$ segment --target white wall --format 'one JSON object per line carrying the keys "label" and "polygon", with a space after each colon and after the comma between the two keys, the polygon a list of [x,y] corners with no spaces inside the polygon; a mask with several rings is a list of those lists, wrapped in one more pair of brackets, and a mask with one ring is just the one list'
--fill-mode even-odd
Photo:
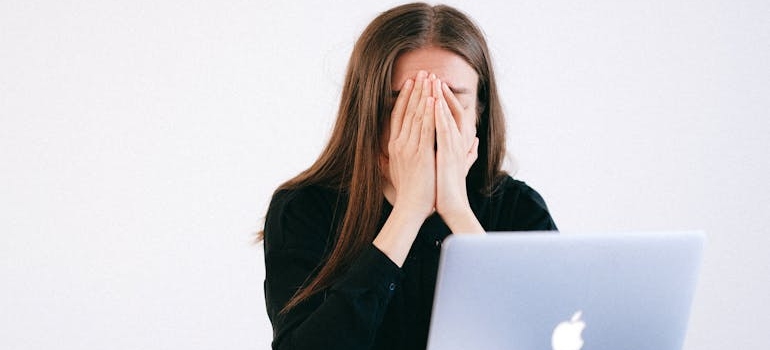
{"label": "white wall", "polygon": [[[312,2],[198,1],[5,1],[0,2],[0,316],[0,349],[268,349],[271,335],[262,293],[263,268],[261,250],[248,242],[259,226],[273,188],[311,163],[324,143],[336,110],[345,63],[355,37],[374,16],[394,4],[361,4],[357,1]],[[476,19],[488,35],[509,117],[510,145],[521,169],[517,175],[542,193],[563,231],[704,228],[710,237],[686,349],[765,349],[770,342],[766,326],[770,321],[770,256],[767,252],[770,218],[770,140],[770,3],[764,0],[540,1],[499,1],[482,4],[476,1],[451,1]]]}

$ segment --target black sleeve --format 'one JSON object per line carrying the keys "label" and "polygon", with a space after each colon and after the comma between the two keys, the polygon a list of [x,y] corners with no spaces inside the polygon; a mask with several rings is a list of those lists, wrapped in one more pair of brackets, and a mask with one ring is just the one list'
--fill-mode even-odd
{"label": "black sleeve", "polygon": [[268,315],[273,326],[273,349],[369,349],[394,291],[404,276],[401,269],[371,243],[343,276],[328,289],[314,296],[285,313],[281,313],[282,308],[306,280],[315,273],[326,252],[332,221],[333,204],[326,202],[323,197],[308,190],[276,192],[268,211],[265,224],[265,255],[266,277],[264,284]]}

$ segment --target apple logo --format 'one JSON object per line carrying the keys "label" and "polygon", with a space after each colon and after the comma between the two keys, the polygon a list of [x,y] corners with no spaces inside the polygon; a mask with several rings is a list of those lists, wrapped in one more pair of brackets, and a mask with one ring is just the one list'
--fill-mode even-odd
{"label": "apple logo", "polygon": [[580,350],[584,343],[581,333],[587,325],[580,319],[582,315],[582,311],[577,311],[571,318],[569,321],[565,321],[560,323],[554,328],[552,336],[552,346],[553,350]]}

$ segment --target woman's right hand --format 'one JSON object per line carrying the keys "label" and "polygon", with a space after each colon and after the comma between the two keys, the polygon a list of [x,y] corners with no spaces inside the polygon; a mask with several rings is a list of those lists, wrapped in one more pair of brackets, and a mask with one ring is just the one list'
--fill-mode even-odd
{"label": "woman's right hand", "polygon": [[394,208],[402,209],[412,213],[419,214],[424,221],[433,211],[435,206],[436,192],[435,131],[434,111],[435,101],[432,92],[432,86],[431,82],[436,76],[428,77],[428,72],[420,71],[417,75],[415,80],[409,79],[405,82],[396,100],[391,115],[388,149],[388,172],[389,180],[395,191]]}

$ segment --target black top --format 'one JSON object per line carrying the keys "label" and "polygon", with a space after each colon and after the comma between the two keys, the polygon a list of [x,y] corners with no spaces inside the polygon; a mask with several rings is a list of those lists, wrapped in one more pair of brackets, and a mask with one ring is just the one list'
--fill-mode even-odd
{"label": "black top", "polygon": [[[273,326],[273,349],[418,349],[423,350],[426,346],[441,243],[451,232],[439,216],[435,213],[424,222],[401,269],[371,243],[347,272],[333,286],[298,305],[285,314],[279,314],[282,308],[295,292],[317,268],[332,246],[331,242],[344,213],[347,197],[334,190],[317,186],[309,186],[301,189],[279,191],[273,197],[266,216],[264,241],[266,274],[264,286],[268,315]],[[470,207],[486,231],[520,231],[557,229],[541,196],[523,182],[506,177],[491,196],[469,195]],[[380,229],[393,208],[385,199],[380,224]]]}

